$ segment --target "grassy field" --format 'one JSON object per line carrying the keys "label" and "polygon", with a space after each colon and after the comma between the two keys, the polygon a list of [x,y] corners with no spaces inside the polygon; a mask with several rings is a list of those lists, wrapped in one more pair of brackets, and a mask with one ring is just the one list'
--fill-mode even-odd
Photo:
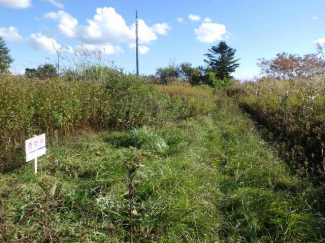
{"label": "grassy field", "polygon": [[[7,242],[124,242],[130,240],[130,215],[132,216],[133,242],[324,242],[325,234],[324,202],[321,188],[314,187],[307,181],[299,180],[260,136],[251,120],[244,115],[236,104],[222,92],[204,86],[195,88],[185,84],[156,87],[159,91],[144,84],[143,89],[128,88],[130,83],[111,87],[118,95],[109,97],[129,105],[125,111],[135,111],[139,104],[157,101],[143,107],[147,112],[131,126],[119,119],[126,116],[115,116],[120,125],[108,126],[100,131],[74,129],[74,136],[52,136],[47,154],[40,159],[39,175],[34,176],[30,164],[26,164],[15,170],[0,175],[0,241]],[[135,189],[133,207],[130,214],[130,187]],[[134,166],[135,179],[130,183],[130,167]],[[115,111],[109,106],[111,114],[117,114],[121,106],[116,106]],[[149,94],[150,100],[143,103],[139,101]],[[123,100],[121,94],[129,94]],[[151,104],[157,104],[153,110]]]}

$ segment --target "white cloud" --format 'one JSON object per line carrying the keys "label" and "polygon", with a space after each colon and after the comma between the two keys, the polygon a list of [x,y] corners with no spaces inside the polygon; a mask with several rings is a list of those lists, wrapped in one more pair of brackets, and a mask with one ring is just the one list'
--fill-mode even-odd
{"label": "white cloud", "polygon": [[145,54],[150,51],[150,48],[146,46],[142,45],[140,47],[139,45],[139,50],[140,54]]}
{"label": "white cloud", "polygon": [[184,22],[183,18],[177,18],[177,21],[181,23],[182,22]]}
{"label": "white cloud", "polygon": [[49,2],[59,8],[62,9],[64,8],[64,4],[63,4],[56,0],[42,0],[48,2]]}
{"label": "white cloud", "polygon": [[319,18],[315,16],[313,18],[314,20],[318,20]]}
{"label": "white cloud", "polygon": [[155,33],[163,35],[167,35],[168,31],[169,29],[170,31],[170,26],[166,23],[158,23],[151,27],[151,30]]}
{"label": "white cloud", "polygon": [[219,40],[223,40],[223,35],[225,35],[227,33],[225,25],[214,23],[202,23],[199,28],[194,30],[195,34],[197,35],[197,39],[202,42],[208,43],[212,43]]}
{"label": "white cloud", "polygon": [[5,7],[16,8],[20,9],[21,8],[27,8],[31,6],[31,0],[0,0],[0,5]]}
{"label": "white cloud", "polygon": [[63,11],[58,11],[57,13],[55,12],[49,12],[44,15],[45,18],[51,19],[56,21],[59,23],[58,27],[61,32],[69,38],[71,38],[75,37],[76,33],[76,28],[78,24],[78,23],[77,19],[76,19],[69,14]]}
{"label": "white cloud", "polygon": [[32,34],[28,39],[28,43],[33,49],[42,51],[46,52],[50,54],[56,54],[55,48],[61,48],[61,45],[57,43],[55,39],[51,38],[48,37],[41,33],[36,33],[38,34]]}
{"label": "white cloud", "polygon": [[77,31],[77,38],[85,42],[92,43],[120,42],[127,40],[132,40],[132,34],[130,28],[126,24],[122,16],[116,13],[114,8],[104,8],[97,8],[97,13],[92,20],[87,20],[89,25],[83,26],[78,26]]}
{"label": "white cloud", "polygon": [[192,21],[200,21],[200,16],[192,14],[189,14],[188,18]]}
{"label": "white cloud", "polygon": [[213,21],[208,17],[207,17],[202,21],[206,23],[211,23]]}
{"label": "white cloud", "polygon": [[[89,51],[99,51],[104,55],[110,55],[124,53],[124,50],[119,46],[115,46],[111,44],[100,45],[84,44],[80,46],[77,46],[77,49],[85,49]],[[71,48],[70,46],[69,50]]]}
{"label": "white cloud", "polygon": [[140,45],[139,48],[139,53],[141,54],[145,54],[150,51],[150,48],[146,46],[142,45]]}
{"label": "white cloud", "polygon": [[[88,25],[79,25],[78,20],[67,13],[63,11],[45,13],[47,14],[43,15],[47,18],[52,19],[58,22],[58,28],[66,37],[78,40],[86,44],[91,44],[102,45],[109,42],[128,43],[135,41],[135,22],[130,26],[128,26],[122,16],[117,13],[114,8],[108,7],[103,8],[97,8],[96,14],[92,19],[87,19]],[[155,33],[160,34],[166,34],[169,27],[167,23],[157,24],[152,27],[148,27],[144,20],[139,19],[139,37],[140,43],[148,43],[158,38]]]}
{"label": "white cloud", "polygon": [[3,37],[5,41],[20,42],[24,42],[23,38],[18,34],[18,29],[17,29],[14,27],[10,27],[7,29],[3,27],[4,28],[0,28],[0,37]]}
{"label": "white cloud", "polygon": [[[139,42],[142,43],[148,43],[152,41],[157,39],[157,37],[150,27],[147,26],[144,20],[139,19],[138,25],[139,27]],[[135,23],[131,25],[131,41],[135,40]]]}
{"label": "white cloud", "polygon": [[325,45],[325,38],[319,38],[321,39],[317,39],[314,41],[317,45],[318,42],[320,45]]}
{"label": "white cloud", "polygon": [[[150,50],[150,48],[146,46],[142,45],[139,45],[139,53],[141,54],[145,54],[149,52]],[[135,49],[136,47],[137,46],[133,43],[129,44],[129,46],[131,49]]]}

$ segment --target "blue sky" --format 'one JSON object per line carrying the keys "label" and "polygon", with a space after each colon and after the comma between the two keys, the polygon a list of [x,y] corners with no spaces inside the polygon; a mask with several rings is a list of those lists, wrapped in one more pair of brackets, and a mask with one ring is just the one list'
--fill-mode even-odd
{"label": "blue sky", "polygon": [[[0,36],[3,36],[15,61],[12,67],[12,72],[21,73],[27,68],[34,68],[45,63],[55,63],[56,57],[53,46],[69,46],[70,50],[77,50],[81,46],[90,50],[102,50],[105,63],[114,60],[114,64],[128,72],[135,73],[134,27],[135,11],[139,12],[141,49],[140,62],[140,74],[154,74],[157,68],[166,66],[173,63],[191,62],[193,66],[204,65],[204,55],[212,45],[216,45],[222,40],[237,50],[236,57],[241,59],[240,66],[233,76],[243,79],[251,78],[259,73],[259,69],[256,64],[259,58],[271,59],[278,53],[285,52],[303,55],[316,52],[315,40],[325,44],[325,0],[188,0],[108,0],[104,1],[92,0],[0,0]],[[64,56],[72,55],[65,49]]]}

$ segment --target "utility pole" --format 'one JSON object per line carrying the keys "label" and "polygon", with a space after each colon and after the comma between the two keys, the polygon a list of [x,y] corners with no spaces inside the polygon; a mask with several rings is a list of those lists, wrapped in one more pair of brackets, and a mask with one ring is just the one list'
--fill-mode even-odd
{"label": "utility pole", "polygon": [[139,66],[138,51],[138,46],[139,42],[138,33],[138,14],[136,10],[136,74],[139,75]]}

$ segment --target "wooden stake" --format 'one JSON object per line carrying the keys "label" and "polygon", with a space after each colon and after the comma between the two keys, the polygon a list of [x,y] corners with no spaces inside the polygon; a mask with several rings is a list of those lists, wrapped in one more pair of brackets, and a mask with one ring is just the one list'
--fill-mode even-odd
{"label": "wooden stake", "polygon": [[33,168],[34,166],[34,170],[35,176],[37,174],[38,160],[38,158],[35,158],[34,161]]}

